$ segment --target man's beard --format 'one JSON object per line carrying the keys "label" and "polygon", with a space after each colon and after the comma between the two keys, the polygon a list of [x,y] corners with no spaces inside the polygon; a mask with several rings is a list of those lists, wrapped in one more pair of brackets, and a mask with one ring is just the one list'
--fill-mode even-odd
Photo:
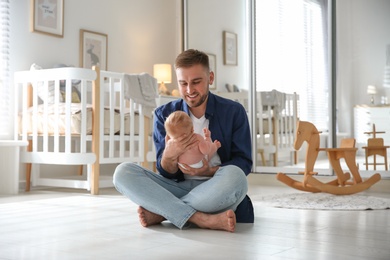
{"label": "man's beard", "polygon": [[208,95],[208,93],[200,96],[200,100],[198,102],[194,103],[188,101],[186,102],[189,107],[197,107],[201,106],[204,102],[206,102]]}

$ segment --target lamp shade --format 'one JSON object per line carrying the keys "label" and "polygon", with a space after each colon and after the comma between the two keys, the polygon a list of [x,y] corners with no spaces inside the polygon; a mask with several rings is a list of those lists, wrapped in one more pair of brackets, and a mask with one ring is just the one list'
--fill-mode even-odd
{"label": "lamp shade", "polygon": [[373,95],[377,94],[376,87],[372,85],[369,85],[367,88],[367,94],[372,95]]}
{"label": "lamp shade", "polygon": [[154,64],[153,71],[154,76],[157,80],[158,83],[170,83],[172,82],[171,71],[171,65],[169,64]]}

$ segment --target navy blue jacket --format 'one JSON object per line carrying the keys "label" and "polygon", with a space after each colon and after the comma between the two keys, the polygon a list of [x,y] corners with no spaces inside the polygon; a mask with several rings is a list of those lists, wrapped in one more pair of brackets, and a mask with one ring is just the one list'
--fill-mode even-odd
{"label": "navy blue jacket", "polygon": [[[247,176],[250,172],[252,167],[252,158],[250,130],[246,111],[242,105],[237,102],[217,96],[209,92],[205,116],[209,121],[209,128],[212,140],[217,140],[221,142],[221,148],[218,149],[217,152],[221,160],[221,166],[228,165],[235,165],[242,169]],[[153,137],[156,149],[157,163],[157,169],[159,173],[165,177],[175,179],[178,181],[184,181],[184,175],[180,169],[174,174],[169,173],[164,170],[161,165],[161,160],[163,152],[165,148],[165,133],[164,123],[167,117],[173,112],[179,110],[184,111],[189,114],[189,109],[186,103],[182,99],[178,99],[167,104],[159,107],[155,110],[154,121],[154,128]],[[236,218],[238,223],[254,223],[253,205],[250,199],[247,195],[236,209]]]}

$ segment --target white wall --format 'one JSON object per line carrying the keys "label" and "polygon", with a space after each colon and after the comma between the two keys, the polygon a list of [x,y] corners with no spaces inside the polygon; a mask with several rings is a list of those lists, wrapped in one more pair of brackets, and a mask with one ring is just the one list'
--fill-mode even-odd
{"label": "white wall", "polygon": [[11,0],[11,73],[20,70],[28,70],[31,64],[35,62],[45,68],[49,68],[58,63],[79,66],[79,29],[84,29],[103,33],[108,35],[108,64],[107,69],[112,71],[134,73],[147,72],[153,75],[153,63],[173,63],[176,56],[181,51],[180,12],[179,4],[181,0],[114,0],[110,1],[104,0],[64,0],[64,38],[59,38],[37,33],[30,32],[30,0]]}
{"label": "white wall", "polygon": [[[248,37],[246,33],[246,19],[245,15],[246,1],[240,0],[188,0],[188,48],[192,48],[201,50],[211,54],[215,54],[217,60],[216,69],[217,89],[221,91],[226,91],[225,84],[235,84],[241,89],[249,89],[246,70],[246,63],[248,59],[246,50],[246,46]],[[226,65],[223,64],[223,30],[237,34],[238,45],[238,66]]]}
{"label": "white wall", "polygon": [[390,98],[390,89],[386,89],[382,88],[384,67],[386,62],[386,45],[390,43],[390,0],[343,0],[341,1],[336,1],[337,15],[337,53],[338,57],[337,62],[337,92],[338,122],[339,130],[343,132],[353,133],[353,106],[360,104],[370,104],[370,98],[367,94],[367,85],[376,85],[378,92],[375,98],[376,104],[380,104],[380,98],[383,94]]}

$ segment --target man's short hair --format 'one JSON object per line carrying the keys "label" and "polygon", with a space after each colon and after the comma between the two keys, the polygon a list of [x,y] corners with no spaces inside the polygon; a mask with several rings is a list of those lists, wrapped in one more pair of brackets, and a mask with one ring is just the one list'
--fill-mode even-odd
{"label": "man's short hair", "polygon": [[200,64],[204,67],[209,71],[210,69],[209,63],[209,59],[207,54],[198,50],[193,49],[189,49],[182,52],[182,53],[178,55],[175,61],[175,69],[180,68],[187,68],[195,65]]}

